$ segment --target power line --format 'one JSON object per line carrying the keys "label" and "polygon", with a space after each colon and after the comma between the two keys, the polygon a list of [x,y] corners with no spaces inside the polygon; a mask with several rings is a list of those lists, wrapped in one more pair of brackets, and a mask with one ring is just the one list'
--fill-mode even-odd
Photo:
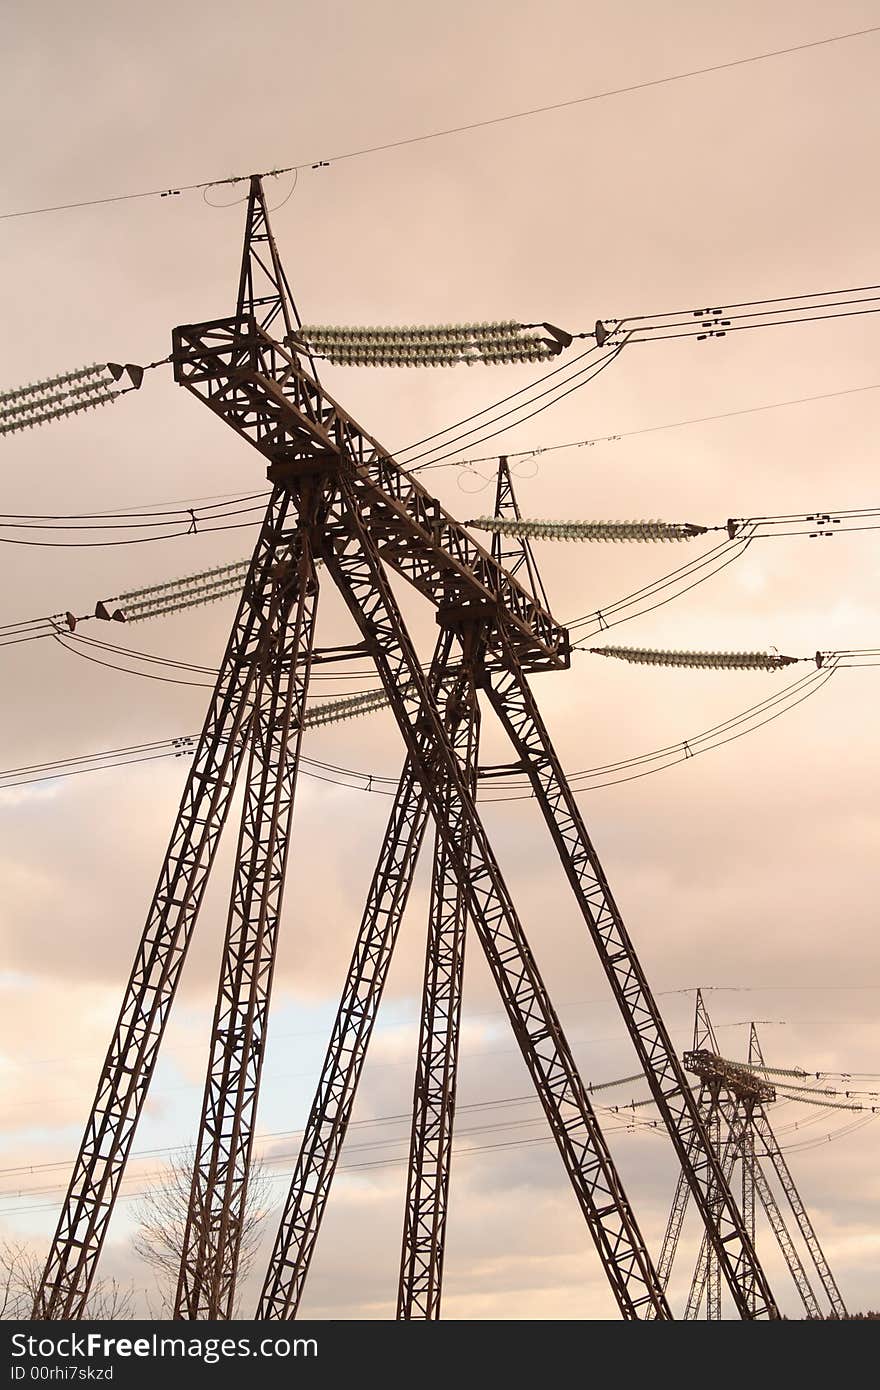
{"label": "power line", "polygon": [[[565,623],[568,628],[580,635],[574,649],[581,649],[584,641],[635,617],[649,613],[707,581],[743,554],[753,539],[781,538],[806,534],[812,537],[880,529],[880,508],[863,508],[831,512],[729,519],[725,526],[731,538],[616,601]],[[179,601],[153,612],[146,603],[138,605],[143,611],[130,618],[125,600],[132,597],[136,591],[105,601],[109,607],[120,607],[130,622],[185,609],[236,594],[233,577],[219,585],[215,575],[245,568],[247,559],[213,570],[162,583],[139,592],[181,589]],[[38,638],[58,636],[66,615],[58,614],[0,625],[0,646],[13,645]],[[202,580],[215,584],[211,591],[197,587]],[[215,668],[199,667],[204,674],[216,674]],[[85,621],[98,614],[76,618],[76,624]],[[144,653],[132,653],[148,661],[155,660]],[[96,642],[77,633],[77,640]],[[657,603],[638,601],[652,599],[662,594]],[[110,651],[125,650],[102,643]],[[344,672],[333,679],[350,679]],[[719,525],[704,530],[725,530]],[[183,666],[168,659],[165,664]],[[316,680],[331,677],[315,675]],[[589,626],[589,632],[578,631]],[[784,525],[794,529],[781,530]]]}
{"label": "power line", "polygon": [[[531,448],[517,451],[511,450],[505,451],[508,459],[537,457],[544,454],[563,450],[595,446],[604,443],[617,442],[625,438],[719,421],[737,417],[863,393],[880,389],[880,383],[876,383],[795,398],[698,417],[693,417],[635,429],[558,444]],[[497,455],[463,458],[437,467],[468,467],[480,463],[497,463]]]}
{"label": "power line", "polygon": [[[664,603],[696,586],[689,583],[683,588],[676,586],[676,581],[684,582],[708,567],[709,573],[702,575],[698,583],[709,578],[747,548],[753,533],[746,521],[738,524],[735,540],[724,541],[704,555],[696,557],[647,585],[593,613],[572,620],[567,625],[573,631],[594,624],[594,631],[602,631],[627,619],[619,616],[615,622],[608,620],[634,606],[639,599],[653,597],[669,588],[675,589],[663,599]],[[0,625],[0,645],[10,645],[22,640],[57,635],[66,615],[60,614]],[[125,594],[105,601],[108,607],[126,612]],[[628,619],[660,605],[656,604],[625,614]],[[172,580],[152,588],[168,588],[183,581]],[[188,583],[194,587],[203,576],[188,576]],[[583,640],[593,635],[593,631],[579,634]],[[93,615],[87,615],[75,620],[78,624]],[[247,560],[233,564],[247,565]]]}
{"label": "power line", "polygon": [[[172,531],[162,530],[160,534],[143,534],[112,539],[92,539],[55,541],[0,535],[0,543],[49,548],[103,548],[124,545],[133,545],[179,538],[184,536],[251,527],[258,525],[264,509],[261,505],[232,509],[214,514],[189,513],[177,523],[182,529]],[[19,530],[54,532],[61,530],[95,531],[128,530],[148,531],[174,524],[170,522],[137,522],[129,524],[87,525],[82,526],[9,522],[0,519],[0,531]],[[249,520],[221,525],[203,523],[221,521],[230,516],[248,516]]]}
{"label": "power line", "polygon": [[[451,444],[511,414],[517,407],[479,425],[453,436],[452,432],[512,401],[517,400],[543,383],[557,378],[579,364],[585,362],[599,350],[595,345],[578,354],[575,358],[539,375],[537,379],[453,423],[396,450],[394,455],[408,471],[415,473],[429,466],[424,462],[418,467],[412,467],[418,460],[447,447]],[[580,371],[560,382],[551,391],[567,384],[590,368],[582,366]],[[415,455],[414,451],[434,440],[444,440],[432,448]],[[551,392],[547,391],[534,398],[539,399]]]}
{"label": "power line", "polygon": [[843,319],[875,314],[880,312],[880,306],[876,305],[872,308],[864,310],[851,310],[826,314],[810,314],[800,313],[786,319],[777,319],[767,322],[759,322],[729,326],[722,330],[706,332],[698,328],[684,328],[680,331],[654,334],[652,330],[646,329],[644,336],[633,336],[631,340],[634,344],[649,342],[660,342],[687,338],[712,339],[724,337],[732,333],[762,329],[778,326],[791,326],[805,323]]}
{"label": "power line", "polygon": [[[433,433],[398,451],[397,455],[404,466],[414,473],[429,467],[435,467],[447,461],[456,450],[450,449],[450,445],[457,443],[471,435],[478,434],[480,429],[497,423],[516,413],[519,408],[523,409],[546,396],[550,396],[550,401],[544,406],[518,418],[506,426],[489,434],[485,434],[473,441],[473,445],[479,444],[504,432],[504,428],[512,428],[517,425],[525,423],[543,410],[563,399],[580,385],[584,385],[614,360],[614,357],[604,359],[599,369],[593,372],[591,364],[580,367],[580,371],[569,376],[527,401],[521,398],[543,383],[556,378],[587,360],[597,350],[594,346],[570,361],[545,373],[534,382],[527,385],[451,425]],[[850,289],[791,296],[783,296],[771,301],[757,300],[748,302],[759,308],[769,302],[788,306],[794,301],[805,299],[826,298],[831,295],[845,295],[851,293]],[[681,333],[670,334],[665,337],[690,337],[723,336],[726,332],[739,331],[735,329],[714,330],[710,333],[705,332],[705,326],[695,327],[687,324]],[[519,403],[486,421],[480,426],[474,426],[457,434],[452,433],[456,430],[512,401]],[[649,341],[648,337],[636,337],[636,327],[631,327],[622,341],[616,343],[612,340],[606,339],[609,347],[617,352],[630,342],[638,342]],[[740,327],[769,327],[781,322],[794,323],[813,321],[811,317],[798,310],[790,320],[775,320],[771,323],[758,322]],[[613,332],[618,335],[630,324],[634,325],[651,317],[650,315],[630,316],[621,320]],[[874,296],[874,308],[860,312],[880,313],[880,298]],[[679,311],[690,319],[706,311]],[[420,453],[413,452],[434,440],[439,441]],[[578,381],[579,375],[588,373],[586,380]],[[664,335],[657,335],[654,341],[660,341],[664,339]],[[763,315],[774,311],[766,310],[760,310]],[[853,316],[851,312],[842,316],[846,317]],[[654,331],[648,325],[647,333]],[[659,428],[668,428],[673,426],[664,426]],[[569,390],[563,390],[567,385]]]}
{"label": "power line", "polygon": [[[819,677],[811,688],[772,715],[725,737],[696,748],[690,739],[682,741],[678,755],[654,767],[648,767],[640,771],[574,788],[575,792],[592,791],[650,776],[687,761],[698,755],[737,740],[789,712],[816,693],[830,678],[835,668],[830,667],[824,675]],[[494,801],[508,801],[530,799],[531,793],[523,793],[518,795],[485,798]]]}
{"label": "power line", "polygon": [[[793,1143],[779,1146],[782,1152],[795,1152],[817,1147],[847,1136],[863,1128],[877,1118],[877,1114],[866,1114],[820,1136],[813,1136],[803,1143]],[[555,1143],[553,1135],[463,1146],[453,1143],[453,1152],[457,1158],[476,1153],[495,1151],[508,1151],[516,1148]],[[623,1123],[603,1126],[606,1132],[633,1132],[660,1133],[660,1120],[643,1120],[631,1113]],[[405,1154],[398,1157],[381,1158],[338,1164],[338,1171],[373,1170],[404,1165],[409,1161]],[[534,1120],[516,1122],[508,1125],[477,1127],[464,1131],[464,1135],[489,1132],[493,1129],[513,1130],[546,1122],[542,1116]],[[10,1216],[55,1209],[55,1203],[41,1203],[22,1207],[11,1206],[3,1210],[2,1215]],[[394,1140],[365,1145],[348,1145],[347,1152],[385,1147],[395,1142],[405,1144],[406,1135]],[[265,1155],[262,1161],[269,1165],[289,1162],[297,1154]],[[136,1200],[147,1195],[147,1191],[128,1192],[120,1191],[120,1200]],[[130,1180],[148,1181],[157,1179],[160,1174],[132,1174]],[[287,1171],[267,1175],[270,1182],[289,1180]],[[33,1196],[66,1190],[60,1186],[46,1189],[36,1189]],[[610,1110],[621,1120],[624,1116],[608,1107],[598,1107],[604,1111]],[[804,1121],[802,1128],[810,1121]],[[22,1196],[30,1195],[25,1191]]]}
{"label": "power line", "polygon": [[[346,151],[328,158],[321,158],[266,171],[260,177],[275,177],[386,152],[579,106],[746,66],[880,33],[880,25],[865,28],[684,71],[497,116]],[[4,220],[155,197],[168,197],[189,192],[243,183],[250,175],[241,175],[186,185],[181,185],[8,212],[0,214],[0,220]]]}
{"label": "power line", "polygon": [[[764,726],[803,703],[828,682],[839,666],[835,654],[830,654],[827,664],[702,733],[652,751],[593,768],[582,769],[569,775],[569,782],[577,793],[619,784],[665,770],[713,748],[720,747]],[[35,764],[0,771],[0,791],[84,772],[105,770],[153,758],[179,756],[195,741],[192,735]],[[392,796],[398,779],[382,774],[344,767],[313,759],[302,758],[303,774],[347,789]],[[480,801],[495,802],[531,799],[527,778],[515,777],[495,780],[501,796],[480,793]]]}
{"label": "power line", "polygon": [[[504,434],[510,429],[528,422],[592,382],[614,362],[626,346],[627,338],[598,362],[566,378],[548,391],[538,393],[528,401],[521,402],[523,406],[530,406],[545,396],[550,396],[549,400],[513,421],[482,435],[473,442],[475,446]],[[516,406],[484,423],[491,427],[521,407]],[[451,452],[441,453],[433,459],[434,464],[450,457]],[[453,439],[452,443],[468,434],[477,433],[480,425]],[[437,451],[428,450],[414,458],[421,458]],[[420,469],[409,469],[410,458],[405,465],[408,470],[414,473]],[[575,361],[583,360],[577,357]]]}
{"label": "power line", "polygon": [[[495,1098],[456,1105],[456,1114],[467,1114],[493,1109],[537,1103],[538,1097],[532,1094]],[[34,1173],[70,1167],[70,1159],[45,1162],[0,1168],[0,1177],[12,1176],[19,1173]],[[379,1126],[395,1123],[409,1123],[410,1117],[405,1111],[379,1115],[349,1122],[349,1129]],[[623,1077],[586,1085],[589,1094],[612,1089],[644,1079],[644,1073],[640,1072]],[[189,1144],[175,1144],[131,1153],[131,1160],[159,1157],[187,1151]],[[255,1140],[265,1142],[273,1139],[302,1137],[304,1130],[294,1129],[254,1135]],[[0,1197],[9,1195],[0,1192]]]}
{"label": "power line", "polygon": [[[704,994],[708,992],[736,992],[745,993],[754,992],[753,987],[743,986],[704,986],[681,987],[655,991],[656,997],[691,997],[700,987]],[[564,1001],[559,1007],[568,1009],[592,1007],[599,1005],[613,1006],[613,997],[606,996],[601,998],[597,997],[576,999]],[[313,1029],[288,1031],[272,1035],[278,1040],[318,1036],[325,1037],[325,1029]],[[502,1008],[469,1012],[468,1017],[470,1021],[489,1018],[502,1020],[508,1016]],[[84,1059],[72,1059],[69,1052],[62,1057],[31,1059],[32,1066],[50,1065]],[[738,1020],[715,1025],[716,1030],[743,1027],[748,1027],[751,1020]],[[390,1031],[400,1032],[411,1025],[405,1023],[391,1025],[385,1030],[380,1023],[376,1025],[377,1032]],[[827,988],[862,990],[880,987],[880,986],[827,986]],[[579,1039],[579,1044],[595,1044],[611,1040],[607,1038]],[[603,1089],[612,1083],[590,1083],[590,1090]],[[759,1020],[755,1023],[784,1025],[784,1020]],[[198,1048],[197,1043],[183,1043],[179,1045],[184,1051]],[[812,988],[805,986],[791,986],[794,990]],[[639,1079],[635,1076],[622,1079],[629,1080]],[[43,1104],[41,1100],[33,1104]]]}
{"label": "power line", "polygon": [[[456,1110],[460,1116],[538,1103],[538,1096],[527,1094],[490,1099],[459,1105]],[[823,1120],[822,1109],[834,1108],[869,1112],[869,1118],[877,1113],[877,1109],[858,1105],[836,1105],[817,1100],[804,1099],[800,1102],[818,1110],[815,1115],[783,1126],[778,1133],[794,1133]],[[459,1130],[460,1135],[516,1130],[545,1123],[544,1115],[535,1118],[511,1119]],[[69,1160],[56,1160],[34,1164],[21,1164],[0,1169],[0,1176],[31,1175],[68,1167]],[[383,1127],[408,1121],[408,1116],[402,1112],[375,1116],[351,1122],[350,1129]],[[163,1158],[188,1151],[187,1143],[161,1146],[132,1154],[132,1160]],[[642,1100],[631,1100],[613,1105],[600,1105],[596,1108],[608,1114],[618,1115],[654,1104],[653,1096]],[[589,1094],[615,1089],[632,1082],[645,1080],[642,1072],[585,1087]],[[43,1195],[63,1189],[54,1186],[0,1192],[0,1199],[17,1199],[33,1195]],[[372,1140],[347,1146],[347,1152],[380,1148],[400,1143],[405,1136],[396,1136],[389,1140]],[[303,1130],[293,1129],[256,1135],[255,1139],[265,1143],[272,1140],[302,1138]],[[264,1162],[281,1163],[296,1157],[296,1152],[264,1155]],[[134,1182],[153,1181],[161,1175],[156,1172],[131,1174],[128,1180]],[[786,1101],[798,1101],[799,1097],[785,1096]],[[648,1122],[653,1129],[655,1122]]]}
{"label": "power line", "polygon": [[[552,519],[537,517],[508,518],[485,515],[461,522],[464,526],[498,535],[522,539],[570,542],[652,543],[679,542],[726,530],[730,540],[746,528],[758,539],[808,534],[812,538],[825,537],[850,531],[867,531],[880,529],[880,508],[872,507],[838,511],[758,517],[728,518],[725,524],[697,524],[690,522],[669,522],[657,519],[637,520]],[[782,531],[781,526],[794,528]]]}
{"label": "power line", "polygon": [[204,503],[204,515],[219,507],[264,499],[270,495],[266,490],[243,495],[233,494],[223,495],[218,498],[196,498],[164,504],[133,505],[129,507],[90,512],[67,514],[14,514],[0,513],[0,524],[5,525],[9,522],[88,522],[105,523],[114,519],[135,520],[159,518],[189,520],[191,516],[191,509],[183,503]]}
{"label": "power line", "polygon": [[[504,451],[509,459],[524,459],[564,450],[591,447],[642,435],[687,427],[850,396],[880,390],[880,382],[862,385],[721,412],[699,417],[693,417],[552,445],[540,445],[526,449]],[[177,519],[185,521],[189,518],[189,506],[211,502],[233,506],[252,501],[265,502],[270,495],[268,491],[246,494],[223,494],[218,497],[198,497],[174,500],[167,503],[134,504],[130,507],[75,514],[5,514],[0,522],[1,530],[5,520],[15,521],[36,520],[101,520],[112,517],[173,515]],[[466,458],[422,467],[468,468],[481,463],[497,463],[497,454]]]}
{"label": "power line", "polygon": [[[856,317],[880,312],[879,285],[867,285],[846,289],[829,290],[741,302],[748,312],[734,313],[727,307],[670,311],[674,316],[664,313],[637,314],[597,320],[593,329],[570,333],[547,323],[540,325],[553,336],[542,338],[535,333],[538,326],[507,321],[498,324],[453,326],[427,325],[411,328],[338,328],[302,330],[301,339],[324,348],[318,355],[338,365],[369,367],[449,367],[475,361],[498,364],[546,359],[557,356],[577,339],[595,339],[597,347],[628,341],[638,343],[678,338],[719,339],[735,332],[831,319]],[[456,330],[465,335],[494,332],[512,334],[494,346],[473,347],[474,356],[467,356],[466,336],[461,338],[460,352],[445,339]],[[406,334],[408,346],[395,346],[385,340]],[[515,335],[530,334],[525,340]]]}

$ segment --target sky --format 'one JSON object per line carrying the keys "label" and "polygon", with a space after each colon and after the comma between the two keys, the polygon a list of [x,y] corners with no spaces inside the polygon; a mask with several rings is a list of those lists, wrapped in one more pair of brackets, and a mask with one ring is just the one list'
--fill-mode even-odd
{"label": "sky", "polygon": [[[347,153],[880,24],[878,3],[645,3],[333,3],[266,0],[258,17],[234,4],[30,6],[8,0],[0,111],[6,135],[0,211],[13,212],[328,160],[327,166],[266,181],[276,237],[304,320],[317,323],[553,322],[578,332],[607,317],[877,283],[877,34],[354,159]],[[841,671],[811,699],[747,737],[651,777],[581,793],[579,802],[677,1047],[689,1045],[696,986],[703,986],[727,1056],[742,1057],[756,1018],[770,1065],[857,1075],[880,1091],[876,669]],[[515,463],[524,516],[723,523],[727,517],[874,506],[878,320],[871,316],[696,341],[631,346],[596,382],[458,459],[599,439]],[[47,1248],[187,771],[173,759],[0,791],[0,1065],[5,1095],[0,1143],[0,1236]],[[0,221],[5,268],[0,377],[3,389],[105,359],[146,363],[167,355],[172,327],[232,312],[243,221],[241,184]],[[443,1315],[495,1319],[614,1317],[614,1304],[552,1144],[514,1142],[545,1137],[534,1100],[492,1110],[464,1108],[528,1095],[528,1081],[475,939],[468,946],[459,1101],[460,1154],[453,1168]],[[280,1202],[315,1082],[389,805],[383,796],[300,779],[258,1130]],[[173,383],[167,367],[112,407],[1,440],[4,513],[67,515],[261,491],[263,461]],[[302,1308],[304,1317],[393,1317],[404,1188],[405,1123],[382,1121],[410,1106],[428,893],[427,863],[421,864]],[[615,632],[625,645],[792,653],[879,645],[878,544],[869,533],[762,541],[707,583]],[[208,691],[106,670],[41,641],[3,650],[2,769],[198,731]],[[533,681],[564,767],[575,772],[687,739],[781,689],[786,673],[681,671],[627,666],[577,652],[569,669]],[[597,1083],[633,1073],[633,1052],[534,804],[486,805],[484,819],[585,1079]],[[854,1115],[786,1102],[772,1113],[848,1306],[877,1308],[878,1124],[835,1135]],[[50,549],[3,543],[2,623],[37,617],[246,555],[254,533],[245,529],[104,549]],[[134,1149],[138,1154],[187,1143],[195,1136],[234,848],[229,830],[215,867]],[[394,451],[529,383],[540,369],[524,367],[405,373],[327,367],[322,379],[368,431]],[[697,552],[690,548],[543,544],[535,548],[554,614],[565,622],[632,591]],[[598,1111],[649,1247],[659,1250],[677,1172],[667,1139]],[[233,611],[229,601],[108,636],[153,654],[217,666]],[[403,752],[388,712],[310,734],[307,755],[394,778]],[[133,1159],[100,1268],[147,1287],[130,1249],[134,1202],[162,1158]],[[492,462],[420,475],[462,520],[491,507]],[[758,1246],[783,1310],[797,1316],[798,1299],[765,1227]],[[689,1220],[673,1276],[671,1301],[682,1307],[700,1234]],[[339,601],[323,583],[320,641],[354,640]],[[433,615],[397,585],[421,653],[430,652]],[[645,1098],[644,1082],[597,1097],[611,1106]],[[504,742],[487,711],[486,759],[501,762]]]}

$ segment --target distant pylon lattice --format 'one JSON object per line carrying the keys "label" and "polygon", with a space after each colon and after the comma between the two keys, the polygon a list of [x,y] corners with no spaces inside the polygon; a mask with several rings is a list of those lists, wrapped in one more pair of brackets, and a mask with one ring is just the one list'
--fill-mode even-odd
{"label": "distant pylon lattice", "polygon": [[[694,1044],[683,1060],[686,1068],[700,1079],[698,1103],[728,1183],[740,1168],[743,1218],[754,1242],[756,1197],[764,1211],[808,1318],[847,1317],[846,1307],[767,1115],[767,1107],[776,1100],[776,1089],[761,1072],[764,1060],[754,1022],[750,1026],[749,1067],[733,1064],[721,1056],[701,990],[696,993]],[[684,1311],[686,1319],[698,1318],[702,1307],[708,1320],[716,1320],[722,1317],[722,1298],[714,1249],[704,1234]],[[689,1194],[682,1175],[678,1180],[658,1266],[661,1281],[666,1289],[681,1235]],[[830,1305],[824,1314],[769,1180],[768,1163],[784,1193],[813,1268],[813,1275]]]}

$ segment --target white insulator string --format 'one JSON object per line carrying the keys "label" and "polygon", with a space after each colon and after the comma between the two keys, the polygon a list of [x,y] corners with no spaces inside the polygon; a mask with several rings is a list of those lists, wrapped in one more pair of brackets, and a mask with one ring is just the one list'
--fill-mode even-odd
{"label": "white insulator string", "polygon": [[683,541],[705,534],[712,528],[691,523],[670,523],[659,520],[631,521],[571,521],[532,519],[500,518],[484,516],[465,521],[464,525],[498,534],[516,538],[531,539],[621,542]]}
{"label": "white insulator string", "polygon": [[639,648],[611,647],[592,647],[584,649],[591,653],[636,664],[705,669],[758,669],[768,671],[775,671],[805,659],[764,652],[697,652]]}

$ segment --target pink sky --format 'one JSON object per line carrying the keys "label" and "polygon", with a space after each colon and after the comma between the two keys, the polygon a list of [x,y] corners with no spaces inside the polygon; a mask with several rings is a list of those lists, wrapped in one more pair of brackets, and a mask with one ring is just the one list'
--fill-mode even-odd
{"label": "pink sky", "polygon": [[[303,173],[272,221],[304,319],[315,323],[425,323],[514,318],[589,329],[597,317],[877,283],[877,35]],[[877,3],[740,3],[730,12],[699,4],[465,3],[265,3],[255,16],[232,4],[28,6],[10,0],[0,109],[6,132],[2,211],[167,187],[308,160],[879,24]],[[583,795],[580,804],[656,991],[704,987],[729,1055],[743,1054],[749,1018],[759,1018],[770,1063],[880,1074],[876,670],[842,672],[814,699],[752,736],[658,776]],[[0,1167],[67,1162],[75,1152],[182,786],[184,767],[173,760],[0,793],[0,1068],[6,1088]],[[166,355],[172,326],[232,311],[244,209],[215,210],[196,193],[4,222],[3,388],[107,358],[143,362]],[[877,390],[548,454],[521,469],[516,483],[526,516],[722,521],[729,516],[875,505]],[[591,386],[484,448],[528,449],[879,384],[877,319],[867,317],[699,342],[634,347]],[[114,408],[2,440],[4,512],[74,513],[261,489],[261,459],[159,372]],[[463,1156],[454,1171],[444,1311],[450,1317],[610,1317],[613,1301],[551,1145]],[[290,1131],[302,1124],[388,806],[385,799],[304,780],[300,788],[260,1132]],[[875,647],[880,639],[878,544],[871,534],[767,541],[694,592],[616,631],[620,644],[700,649]],[[4,651],[2,768],[196,731],[206,691],[114,674],[39,643]],[[638,669],[577,655],[570,670],[534,682],[565,766],[574,771],[686,738],[774,692],[787,676]],[[629,1046],[534,806],[487,807],[486,822],[587,1080],[633,1072]],[[336,1317],[392,1317],[404,1190],[402,1168],[339,1174],[302,1313]],[[2,623],[48,613],[245,555],[251,533],[236,532],[100,551],[3,547]],[[791,1154],[791,1162],[849,1306],[877,1306],[877,1134],[873,1127]],[[136,1150],[188,1142],[196,1124],[232,852],[228,843],[214,873]],[[538,369],[398,373],[326,369],[323,378],[368,431],[396,449],[530,381]],[[356,1118],[397,1113],[409,1104],[427,889],[423,873],[408,912]],[[537,547],[554,614],[568,620],[634,589],[693,553],[669,547]],[[469,951],[460,1103],[522,1094],[527,1083],[483,963]],[[654,1136],[613,1131],[608,1134],[648,1242],[658,1249],[676,1176],[670,1146]],[[391,716],[383,713],[309,737],[307,754],[393,776],[403,757]],[[125,632],[127,644],[215,665],[232,612],[228,603]],[[65,1167],[4,1175],[0,1234],[47,1244]],[[423,474],[452,513],[468,517],[492,505],[479,476],[452,469]],[[102,1267],[143,1281],[128,1250],[131,1204],[119,1202]],[[688,1045],[694,998],[683,992],[661,1000],[677,1045]],[[353,640],[338,599],[324,593],[321,640]],[[784,1310],[798,1310],[766,1231],[758,1238]],[[432,614],[405,598],[422,651],[432,642]],[[672,1293],[685,1292],[698,1233],[691,1227]],[[778,1111],[780,1131],[810,1116],[793,1103]],[[803,1136],[828,1134],[847,1118],[832,1112]],[[268,185],[273,207],[292,189],[288,177]],[[487,757],[503,748],[487,716]],[[400,1139],[403,1127],[363,1135]]]}

